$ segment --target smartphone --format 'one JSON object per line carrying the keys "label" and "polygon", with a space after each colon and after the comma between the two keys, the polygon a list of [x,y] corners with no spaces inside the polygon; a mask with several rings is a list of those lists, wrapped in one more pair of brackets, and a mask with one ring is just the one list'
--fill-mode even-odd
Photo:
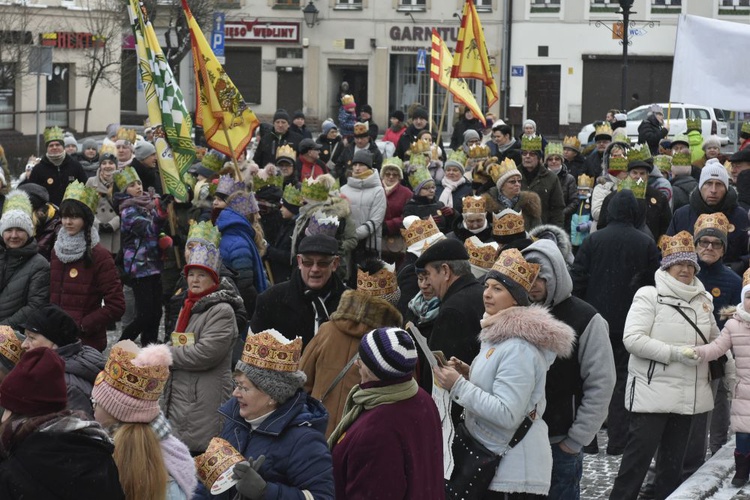
{"label": "smartphone", "polygon": [[435,357],[437,361],[438,365],[442,367],[447,366],[447,360],[443,352],[444,351],[437,350],[439,351],[432,351],[432,352]]}

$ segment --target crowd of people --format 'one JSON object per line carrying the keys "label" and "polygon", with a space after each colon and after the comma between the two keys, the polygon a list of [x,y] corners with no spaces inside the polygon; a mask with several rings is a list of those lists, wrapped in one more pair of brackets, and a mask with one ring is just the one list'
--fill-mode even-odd
{"label": "crowd of people", "polygon": [[[2,178],[0,233],[0,497],[5,498],[247,499],[328,498],[579,499],[584,454],[599,452],[596,434],[606,425],[608,455],[623,455],[611,499],[665,498],[728,440],[729,423],[737,434],[735,486],[744,486],[750,475],[750,397],[747,393],[749,306],[750,147],[723,158],[717,137],[700,138],[700,120],[688,120],[688,133],[669,138],[661,107],[653,104],[634,145],[624,132],[624,114],[612,109],[588,146],[569,136],[560,141],[540,135],[534,120],[526,120],[518,137],[504,121],[482,120],[462,108],[446,151],[421,106],[394,111],[382,137],[369,108],[345,94],[337,119],[324,121],[315,140],[302,113],[277,110],[271,123],[260,125],[253,155],[239,160],[199,147],[199,159],[184,177],[189,199],[177,201],[162,184],[150,128],[141,138],[125,127],[111,126],[102,145],[87,139],[82,144],[56,127],[45,130],[46,154],[23,174],[15,190]],[[122,332],[117,343],[108,346],[108,330]]]}

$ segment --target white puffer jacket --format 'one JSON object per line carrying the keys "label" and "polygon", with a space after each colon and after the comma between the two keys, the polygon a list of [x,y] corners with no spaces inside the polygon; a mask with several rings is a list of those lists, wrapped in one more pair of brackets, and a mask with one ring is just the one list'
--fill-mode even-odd
{"label": "white puffer jacket", "polygon": [[631,412],[648,413],[669,413],[690,415],[702,413],[713,409],[713,398],[711,390],[707,362],[694,367],[676,361],[670,362],[671,346],[699,346],[705,344],[696,331],[673,306],[677,306],[694,322],[709,341],[717,337],[719,333],[713,314],[713,303],[710,295],[696,277],[691,285],[683,284],[663,270],[657,270],[655,276],[656,287],[642,287],[636,294],[626,320],[623,338],[624,345],[630,354],[625,405]]}

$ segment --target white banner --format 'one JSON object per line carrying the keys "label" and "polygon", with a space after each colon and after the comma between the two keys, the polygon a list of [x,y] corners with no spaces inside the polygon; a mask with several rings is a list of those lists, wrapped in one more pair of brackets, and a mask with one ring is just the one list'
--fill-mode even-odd
{"label": "white banner", "polygon": [[748,91],[747,76],[750,65],[750,25],[690,15],[680,15],[677,30],[671,88],[671,101],[687,103],[737,111],[750,112],[750,91]]}

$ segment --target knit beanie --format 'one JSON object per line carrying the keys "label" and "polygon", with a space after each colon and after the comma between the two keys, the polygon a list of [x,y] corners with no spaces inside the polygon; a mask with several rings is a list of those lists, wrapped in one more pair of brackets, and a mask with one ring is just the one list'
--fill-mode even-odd
{"label": "knit beanie", "polygon": [[25,192],[29,197],[33,210],[36,211],[49,202],[49,192],[43,187],[34,183],[27,182],[18,186],[18,190]]}
{"label": "knit beanie", "polygon": [[480,140],[479,134],[476,130],[472,129],[468,129],[470,130],[466,130],[463,134],[464,144],[466,145],[471,140]]}
{"label": "knit beanie", "polygon": [[371,331],[362,338],[359,349],[359,355],[361,360],[373,373],[379,380],[385,380],[401,378],[410,375],[415,368],[417,361],[417,352],[411,336],[401,328],[393,327],[383,327]]}
{"label": "knit beanie", "polygon": [[427,120],[429,120],[429,116],[427,111],[424,107],[418,106],[412,110],[411,114],[411,118],[414,119],[421,118]]}
{"label": "knit beanie", "polygon": [[156,153],[154,145],[147,141],[139,141],[135,147],[134,152],[136,159],[140,161],[143,160]]}
{"label": "knit beanie", "polygon": [[713,135],[704,140],[704,141],[702,145],[702,149],[705,151],[708,147],[712,147],[719,148],[721,147],[720,139],[715,135]]}
{"label": "knit beanie", "polygon": [[73,318],[61,308],[54,304],[48,304],[38,309],[28,316],[27,320],[20,327],[24,329],[43,336],[55,344],[60,347],[78,342],[81,333],[78,326]]}
{"label": "knit beanie", "polygon": [[338,128],[332,119],[329,118],[322,123],[322,131],[323,135],[327,135],[330,131],[331,129],[335,129],[338,130]]}
{"label": "knit beanie", "polygon": [[288,123],[291,121],[288,113],[285,109],[281,108],[275,112],[275,113],[273,117],[273,121],[280,120],[284,120]]}
{"label": "knit beanie", "polygon": [[286,372],[260,368],[246,363],[242,361],[238,361],[235,368],[240,371],[258,388],[269,396],[280,405],[290,399],[304,384],[306,380],[306,374],[302,371]]}
{"label": "knit beanie", "polygon": [[26,352],[14,368],[4,379],[0,385],[0,406],[16,415],[30,417],[51,414],[65,410],[67,403],[67,388],[65,380],[65,363],[54,350],[44,347],[39,347]]}
{"label": "knit beanie", "polygon": [[367,113],[371,115],[373,114],[373,112],[372,107],[368,104],[364,104],[363,106],[362,104],[360,111],[363,112]]}
{"label": "knit beanie", "polygon": [[73,136],[66,136],[63,141],[65,146],[73,145],[77,147],[78,145],[77,141],[76,140]]}
{"label": "knit beanie", "polygon": [[390,114],[389,118],[396,118],[399,122],[403,122],[405,120],[405,116],[402,110],[395,110]]}
{"label": "knit beanie", "polygon": [[30,198],[24,191],[17,189],[10,192],[7,196],[4,203],[2,215],[0,219],[0,235],[7,230],[13,228],[19,228],[26,232],[29,237],[34,237],[34,226],[32,218],[32,206]]}
{"label": "knit beanie", "polygon": [[365,164],[368,168],[372,168],[373,159],[371,153],[367,150],[359,150],[354,153],[352,161],[352,165],[355,164]]}
{"label": "knit beanie", "polygon": [[97,143],[93,138],[88,138],[83,141],[82,146],[82,151],[84,151],[88,149],[98,149],[97,144]]}
{"label": "knit beanie", "polygon": [[699,190],[709,180],[718,180],[722,182],[728,190],[729,188],[729,177],[726,169],[717,159],[713,158],[707,161],[705,165],[701,170],[701,173],[698,185]]}
{"label": "knit beanie", "polygon": [[525,126],[527,125],[531,125],[533,128],[536,134],[537,126],[535,121],[531,119],[528,119],[523,122],[523,128],[527,127]]}
{"label": "knit beanie", "polygon": [[159,400],[170,374],[169,367],[174,363],[169,346],[153,344],[141,349],[131,341],[127,340],[119,342],[112,347],[104,369],[97,377],[92,392],[92,398],[108,413],[120,422],[135,423],[148,423],[154,420],[160,413]]}

